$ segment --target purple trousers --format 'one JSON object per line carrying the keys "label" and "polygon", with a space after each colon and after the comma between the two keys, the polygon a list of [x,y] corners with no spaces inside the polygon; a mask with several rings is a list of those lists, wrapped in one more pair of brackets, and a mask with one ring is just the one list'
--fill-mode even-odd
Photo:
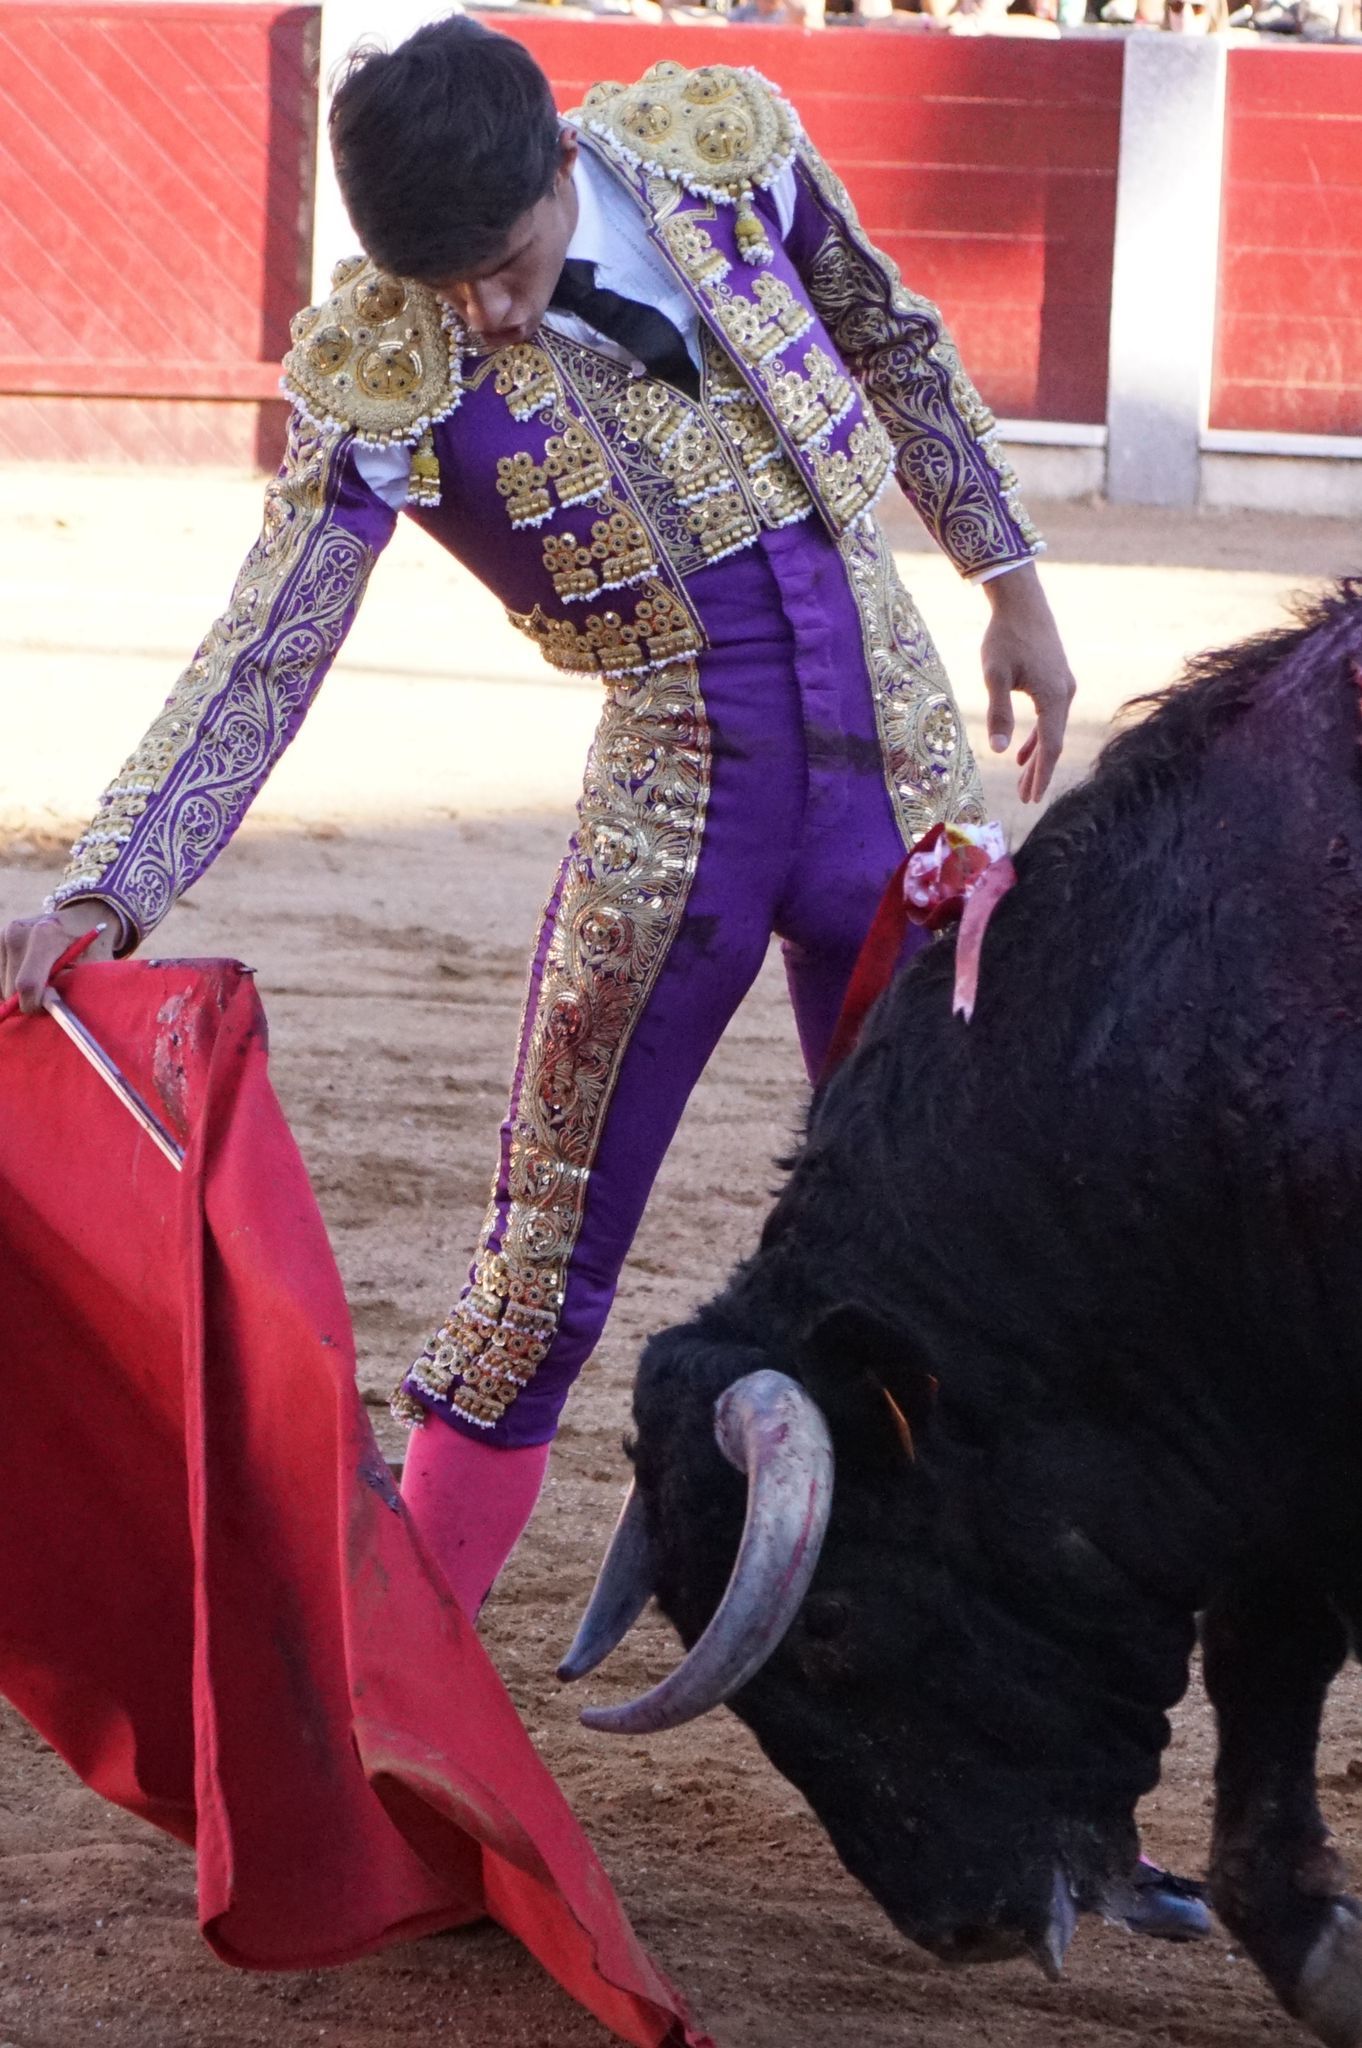
{"label": "purple trousers", "polygon": [[429,1413],[488,1442],[517,1447],[550,1440],[570,1385],[598,1341],[654,1179],[696,1081],[760,968],[773,932],[783,940],[789,987],[806,1068],[817,1076],[868,924],[911,832],[889,789],[858,600],[837,545],[809,522],[769,533],[759,544],[697,574],[688,586],[711,641],[698,663],[616,687],[589,763],[578,827],[548,903],[532,967],[519,1053],[492,1203],[468,1288],[401,1390]]}

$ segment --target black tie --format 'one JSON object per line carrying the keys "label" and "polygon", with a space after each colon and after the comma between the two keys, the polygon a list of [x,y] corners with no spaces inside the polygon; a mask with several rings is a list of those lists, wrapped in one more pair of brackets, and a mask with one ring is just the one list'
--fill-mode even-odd
{"label": "black tie", "polygon": [[594,264],[586,260],[568,258],[549,304],[578,316],[598,332],[618,342],[655,377],[662,378],[694,399],[699,394],[699,375],[679,333],[671,321],[654,308],[596,285]]}

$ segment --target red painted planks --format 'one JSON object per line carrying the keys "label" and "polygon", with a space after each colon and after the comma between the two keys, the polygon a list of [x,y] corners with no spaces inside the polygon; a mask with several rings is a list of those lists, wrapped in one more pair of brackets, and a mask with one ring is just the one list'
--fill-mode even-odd
{"label": "red painted planks", "polygon": [[0,462],[53,461],[171,466],[209,465],[236,468],[276,468],[282,452],[288,408],[281,401],[266,405],[240,402],[0,395]]}
{"label": "red painted planks", "polygon": [[[277,439],[276,368],[292,312],[307,294],[312,165],[316,112],[316,7],[178,5],[101,7],[74,0],[31,6],[11,0],[0,10],[0,390],[9,427],[2,446],[49,431],[85,457],[224,460]],[[117,427],[119,398],[127,402],[128,434]]]}
{"label": "red painted planks", "polygon": [[1243,48],[1229,53],[1235,109],[1245,115],[1261,110],[1277,116],[1303,115],[1315,120],[1330,116],[1356,119],[1362,94],[1358,74],[1359,53],[1355,48],[1283,47],[1275,43],[1261,49]]}
{"label": "red painted planks", "polygon": [[1336,388],[1259,382],[1227,379],[1218,387],[1222,416],[1212,418],[1212,425],[1232,424],[1236,430],[1279,434],[1362,437],[1362,408],[1355,393],[1340,393]]}
{"label": "red painted planks", "polygon": [[1353,251],[1240,248],[1228,250],[1221,276],[1228,317],[1257,308],[1299,307],[1315,317],[1362,318],[1362,248]]}
{"label": "red painted planks", "polygon": [[1362,436],[1362,59],[1355,51],[1302,49],[1282,52],[1232,51],[1228,67],[1226,181],[1222,218],[1221,272],[1210,423],[1214,428]]}
{"label": "red painted planks", "polygon": [[888,92],[883,97],[824,90],[803,95],[798,106],[804,126],[815,144],[845,172],[849,164],[872,162],[942,168],[995,168],[1014,172],[1023,164],[1039,165],[1052,174],[1112,165],[1119,145],[1119,119],[1114,108],[1015,105],[1007,102],[989,102],[987,120],[974,118],[978,103],[911,100]]}

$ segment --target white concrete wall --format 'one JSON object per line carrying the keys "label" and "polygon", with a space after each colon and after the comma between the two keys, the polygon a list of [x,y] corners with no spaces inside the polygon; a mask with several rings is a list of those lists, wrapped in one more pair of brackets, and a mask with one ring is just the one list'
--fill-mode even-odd
{"label": "white concrete wall", "polygon": [[1222,39],[1136,33],[1126,41],[1110,340],[1107,493],[1116,502],[1189,506],[1197,503],[1200,483],[1200,437],[1207,420],[1215,320],[1223,158],[1226,51]]}
{"label": "white concrete wall", "polygon": [[333,77],[352,49],[361,42],[376,41],[391,49],[423,24],[461,10],[450,0],[322,0],[320,47],[321,100],[315,190],[312,290],[314,301],[324,299],[329,294],[331,269],[339,258],[356,253],[359,245],[345,210],[334,175],[326,129]]}

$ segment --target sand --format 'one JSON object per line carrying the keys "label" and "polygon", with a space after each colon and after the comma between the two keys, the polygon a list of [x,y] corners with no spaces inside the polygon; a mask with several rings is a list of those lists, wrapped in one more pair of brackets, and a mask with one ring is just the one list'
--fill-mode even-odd
{"label": "sand", "polygon": [[[551,678],[478,591],[413,531],[393,543],[349,646],[300,739],[230,851],[157,936],[157,951],[242,957],[257,969],[272,1028],[274,1078],[309,1167],[350,1294],[364,1391],[389,1454],[402,1453],[382,1395],[452,1298],[483,1209],[532,929],[563,839],[597,702],[593,686]],[[566,1789],[646,1940],[726,2048],[976,2048],[1117,2048],[1117,2043],[1282,2044],[1303,2039],[1225,1937],[1177,1950],[1085,1925],[1058,1988],[1024,1964],[951,1975],[902,1943],[843,1871],[801,1803],[730,1715],[647,1741],[591,1736],[577,1724],[578,1693],[611,1698],[660,1674],[673,1652],[666,1625],[648,1618],[599,1678],[571,1691],[553,1679],[621,1496],[632,1368],[645,1333],[684,1314],[754,1242],[804,1090],[777,960],[770,961],[698,1089],[631,1256],[612,1327],[574,1395],[539,1509],[485,1616],[484,1636],[538,1746]],[[425,2048],[586,2048],[609,2038],[493,1927],[425,1942],[338,1972],[266,1978],[223,1969],[198,1941],[191,1858],[90,1795],[13,1714],[0,1713],[0,2048],[255,2048]],[[38,468],[6,472],[0,510],[4,727],[0,737],[0,917],[34,906],[68,837],[153,713],[225,592],[254,526],[258,487],[229,475],[85,475]],[[1064,776],[1082,773],[1120,701],[1170,680],[1185,654],[1274,623],[1289,592],[1356,564],[1355,531],[1340,522],[1069,507],[1037,507],[1053,546],[1046,576],[1081,686]],[[1211,1761],[1210,1719],[1195,1681],[1179,1712],[1163,1784],[1143,1815],[1150,1852],[1193,1873],[1204,1863]],[[893,521],[903,567],[951,664],[975,737],[983,708],[973,653],[984,612],[903,513]],[[1346,1848],[1362,1850],[1362,1689],[1351,1674],[1336,1689],[1322,1764],[1325,1807]],[[988,762],[991,803],[1018,830],[1011,768]]]}

